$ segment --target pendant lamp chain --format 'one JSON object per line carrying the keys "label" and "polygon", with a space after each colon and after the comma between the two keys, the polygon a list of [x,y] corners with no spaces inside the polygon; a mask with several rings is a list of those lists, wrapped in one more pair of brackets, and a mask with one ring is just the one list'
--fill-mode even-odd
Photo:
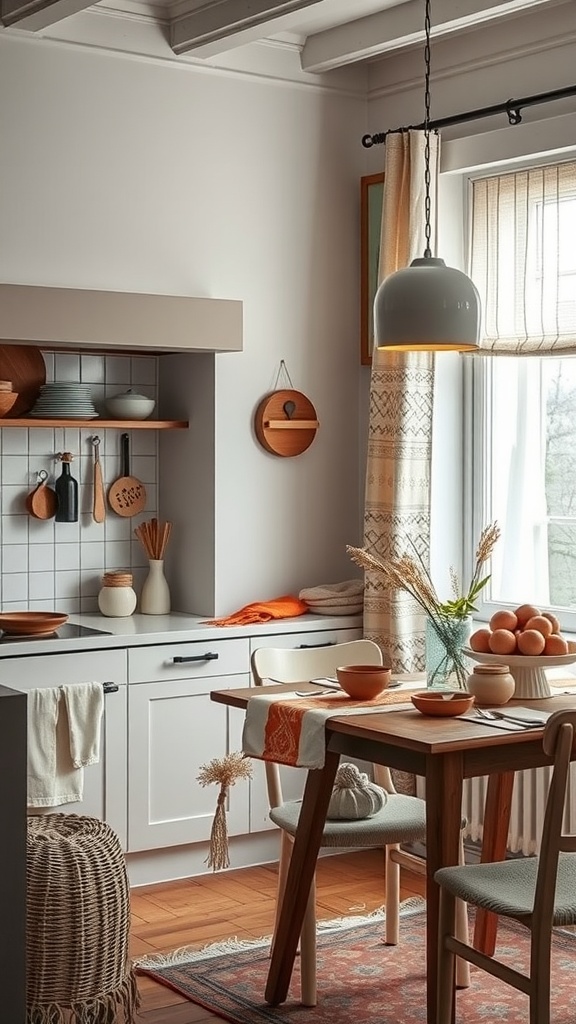
{"label": "pendant lamp chain", "polygon": [[432,254],[431,247],[431,200],[430,193],[431,189],[430,156],[430,128],[429,130],[431,107],[430,80],[431,62],[431,52],[430,39],[431,29],[430,0],[426,0],[425,9],[425,46],[424,50],[425,68],[425,117],[424,121],[425,131],[425,234],[426,244],[424,254],[425,258],[430,258]]}

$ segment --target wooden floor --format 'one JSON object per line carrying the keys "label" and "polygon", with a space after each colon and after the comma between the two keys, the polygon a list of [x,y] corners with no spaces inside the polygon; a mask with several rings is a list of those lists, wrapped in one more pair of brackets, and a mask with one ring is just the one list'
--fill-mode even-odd
{"label": "wooden floor", "polygon": [[[132,890],[132,927],[131,956],[137,957],[190,944],[201,946],[229,937],[256,938],[271,934],[275,905],[276,865],[233,870],[174,882]],[[320,858],[317,872],[317,899],[318,917],[326,919],[371,911],[383,905],[383,852],[374,850]],[[217,1017],[147,978],[139,976],[141,999],[141,1019],[144,1024],[194,1024],[223,1021]],[[402,877],[402,898],[423,893],[425,879],[405,872]]]}

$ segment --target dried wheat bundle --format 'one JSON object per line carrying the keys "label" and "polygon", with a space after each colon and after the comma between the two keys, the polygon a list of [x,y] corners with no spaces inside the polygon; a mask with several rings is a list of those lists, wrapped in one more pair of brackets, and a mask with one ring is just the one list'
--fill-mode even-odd
{"label": "dried wheat bundle", "polygon": [[226,803],[229,790],[239,779],[252,779],[252,766],[249,760],[240,752],[233,752],[221,759],[213,759],[206,765],[202,765],[197,780],[203,787],[214,782],[220,785],[215,814],[211,830],[209,854],[205,862],[215,871],[229,866],[228,838],[226,816]]}
{"label": "dried wheat bundle", "polygon": [[168,521],[163,523],[153,517],[151,520],[143,521],[139,526],[135,528],[134,532],[141,543],[149,559],[154,560],[161,560],[164,558],[166,549],[170,536],[172,527],[172,523]]}

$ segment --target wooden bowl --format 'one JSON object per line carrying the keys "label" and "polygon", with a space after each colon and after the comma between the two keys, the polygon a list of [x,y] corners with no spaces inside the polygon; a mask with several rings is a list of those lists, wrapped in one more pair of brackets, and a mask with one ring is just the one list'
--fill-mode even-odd
{"label": "wooden bowl", "polygon": [[12,635],[33,636],[48,635],[54,632],[68,620],[68,614],[45,612],[24,611],[18,612],[0,613],[0,631]]}
{"label": "wooden bowl", "polygon": [[4,417],[14,406],[19,396],[17,392],[0,391],[0,417]]}
{"label": "wooden bowl", "polygon": [[359,700],[369,700],[379,695],[383,690],[389,686],[391,679],[391,669],[378,665],[353,665],[337,668],[336,673],[340,686],[351,698]]}
{"label": "wooden bowl", "polygon": [[412,694],[411,700],[418,711],[425,715],[447,717],[462,715],[474,704],[474,696],[460,691],[423,691],[422,693]]}

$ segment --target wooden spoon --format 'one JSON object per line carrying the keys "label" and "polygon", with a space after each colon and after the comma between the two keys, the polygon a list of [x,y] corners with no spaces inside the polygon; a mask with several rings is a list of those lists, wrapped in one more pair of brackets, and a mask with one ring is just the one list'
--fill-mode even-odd
{"label": "wooden spoon", "polygon": [[130,475],[129,434],[124,432],[121,436],[121,476],[112,483],[108,495],[108,501],[112,510],[121,516],[132,517],[144,510],[146,502],[146,491],[143,483]]}
{"label": "wooden spoon", "polygon": [[94,457],[93,478],[93,518],[95,522],[100,523],[104,521],[105,517],[105,497],[102,470],[99,455],[100,438],[95,436],[90,439],[93,446]]}
{"label": "wooden spoon", "polygon": [[38,471],[38,484],[34,491],[28,496],[26,504],[27,508],[31,515],[38,519],[45,520],[49,519],[55,516],[57,508],[57,497],[55,491],[47,485],[48,473],[44,470]]}

